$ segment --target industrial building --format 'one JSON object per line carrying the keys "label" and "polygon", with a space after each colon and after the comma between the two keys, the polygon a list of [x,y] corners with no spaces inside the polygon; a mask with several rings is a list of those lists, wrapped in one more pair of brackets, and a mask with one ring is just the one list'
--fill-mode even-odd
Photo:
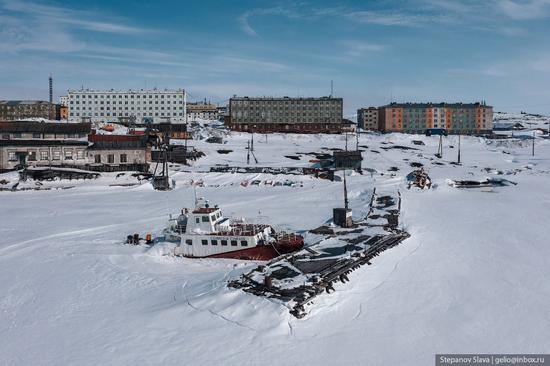
{"label": "industrial building", "polygon": [[357,126],[362,129],[367,130],[378,130],[378,123],[379,115],[377,107],[371,107],[367,108],[362,108],[357,110]]}
{"label": "industrial building", "polygon": [[232,97],[229,103],[229,117],[225,120],[228,127],[236,131],[259,132],[284,132],[307,133],[338,133],[342,132],[343,108],[343,99],[330,97],[310,98],[296,98],[284,97],[280,98],[270,97]]}
{"label": "industrial building", "polygon": [[68,91],[69,120],[100,122],[116,122],[131,121],[139,124],[148,122],[155,123],[161,122],[184,123],[186,114],[186,92],[182,89],[173,90],[163,89],[118,91],[114,90],[100,90],[82,89]]}
{"label": "industrial building", "polygon": [[147,146],[147,136],[131,135],[118,135],[96,134],[92,134],[88,136],[88,141],[92,143],[87,150],[88,164],[88,169],[100,171],[147,171],[149,167],[147,161],[151,161],[151,149]]}
{"label": "industrial building", "polygon": [[446,129],[449,133],[474,134],[491,133],[493,128],[493,107],[482,103],[392,103],[378,108],[379,118],[379,130],[386,132],[423,133],[428,129]]}
{"label": "industrial building", "polygon": [[0,171],[4,171],[16,169],[29,165],[38,166],[82,166],[87,163],[85,151],[89,143],[84,139],[91,130],[91,125],[87,123],[80,124],[76,123],[71,124],[65,123],[46,123],[25,121],[23,122],[0,122]]}

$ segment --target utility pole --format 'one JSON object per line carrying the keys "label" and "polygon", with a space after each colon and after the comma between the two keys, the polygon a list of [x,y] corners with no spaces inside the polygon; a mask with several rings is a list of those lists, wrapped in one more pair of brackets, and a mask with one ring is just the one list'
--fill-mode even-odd
{"label": "utility pole", "polygon": [[535,154],[535,145],[536,131],[533,131],[533,136],[532,151],[532,156],[536,155]]}
{"label": "utility pole", "polygon": [[357,126],[356,131],[356,151],[360,150],[359,149],[359,130]]}
{"label": "utility pole", "polygon": [[348,151],[348,135],[346,131],[345,134],[345,151]]}
{"label": "utility pole", "polygon": [[253,137],[254,131],[252,130],[251,140],[250,147],[250,151],[254,151],[254,142]]}
{"label": "utility pole", "polygon": [[247,152],[247,165],[249,165],[250,161],[250,140],[248,141]]}
{"label": "utility pole", "polygon": [[457,161],[459,165],[461,162],[461,136],[459,133],[458,138],[458,159]]}
{"label": "utility pole", "polygon": [[347,187],[346,176],[346,170],[343,171],[344,185],[344,200],[345,208],[346,212],[347,212],[349,204],[348,203]]}

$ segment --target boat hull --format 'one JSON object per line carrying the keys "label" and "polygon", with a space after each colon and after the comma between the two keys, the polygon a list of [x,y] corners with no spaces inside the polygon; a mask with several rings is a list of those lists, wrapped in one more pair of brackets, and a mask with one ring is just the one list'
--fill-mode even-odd
{"label": "boat hull", "polygon": [[304,244],[303,238],[300,236],[294,236],[291,241],[288,237],[280,243],[274,245],[260,245],[253,247],[231,251],[200,257],[191,257],[194,258],[221,258],[245,260],[266,261],[273,259],[281,255],[290,253],[301,249]]}

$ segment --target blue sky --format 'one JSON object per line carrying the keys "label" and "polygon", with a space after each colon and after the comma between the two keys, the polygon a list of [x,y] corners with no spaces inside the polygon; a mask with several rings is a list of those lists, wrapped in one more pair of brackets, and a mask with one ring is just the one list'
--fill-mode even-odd
{"label": "blue sky", "polygon": [[486,101],[498,110],[550,113],[550,0],[461,0],[329,1],[176,1],[98,0],[57,2],[0,0],[0,99],[47,99],[47,77],[52,72],[56,96],[62,95],[70,88],[186,88],[192,100],[206,99],[223,104],[233,95],[318,96],[330,94],[330,81],[334,79],[334,95],[344,97],[345,114],[353,114],[358,107],[384,104],[390,101]]}

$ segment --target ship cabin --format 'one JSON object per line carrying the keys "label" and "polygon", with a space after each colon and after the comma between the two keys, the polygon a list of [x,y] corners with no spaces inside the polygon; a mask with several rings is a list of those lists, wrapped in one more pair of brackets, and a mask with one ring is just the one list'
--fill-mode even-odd
{"label": "ship cabin", "polygon": [[223,216],[221,210],[217,207],[198,207],[188,214],[187,223],[187,227],[184,233],[191,234],[207,234],[230,230],[229,219],[224,217]]}
{"label": "ship cabin", "polygon": [[177,254],[192,257],[207,257],[229,252],[243,250],[261,245],[271,244],[273,231],[272,226],[261,224],[232,223],[228,218],[224,217],[221,211],[218,207],[197,207],[192,212],[184,211],[176,221],[176,225],[172,230],[178,232],[180,237],[180,241],[177,250]]}

